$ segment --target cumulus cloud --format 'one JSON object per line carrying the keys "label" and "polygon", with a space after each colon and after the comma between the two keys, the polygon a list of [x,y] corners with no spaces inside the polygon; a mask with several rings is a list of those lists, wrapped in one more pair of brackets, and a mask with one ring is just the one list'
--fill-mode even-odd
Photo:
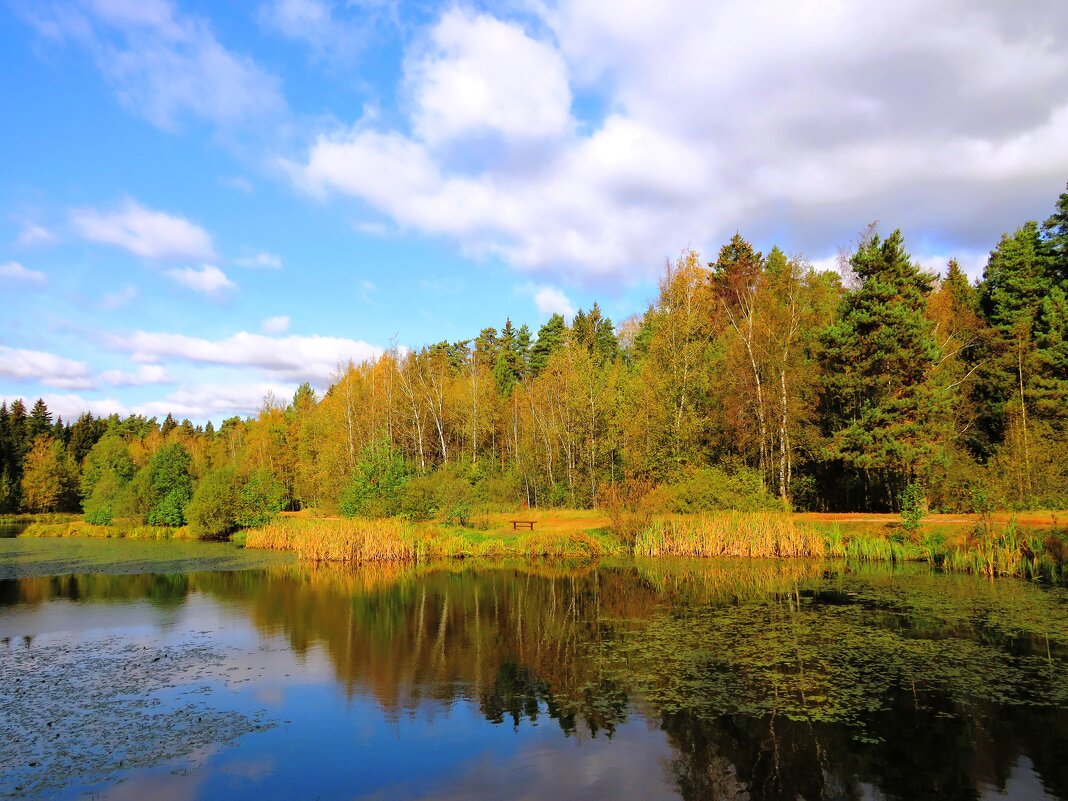
{"label": "cumulus cloud", "polygon": [[1001,230],[1047,211],[1068,171],[1068,21],[1057,0],[1042,0],[1029,16],[1045,24],[1025,25],[1013,8],[994,0],[849,4],[674,0],[664,2],[561,0],[541,5],[539,26],[449,9],[406,56],[402,92],[407,120],[393,127],[368,114],[346,129],[319,134],[302,159],[285,163],[296,185],[317,195],[354,197],[403,228],[452,238],[468,253],[498,255],[514,267],[578,277],[648,278],[680,247],[713,248],[736,230],[758,241],[777,240],[789,250],[827,254],[873,218],[904,229],[916,247],[981,251],[994,245]]}
{"label": "cumulus cloud", "polygon": [[[81,395],[73,393],[44,393],[40,395],[53,415],[69,420],[74,420],[86,412],[90,412],[99,417],[105,417],[115,414],[125,416],[134,413],[131,407],[114,398],[88,399]],[[5,398],[9,404],[18,397],[29,407],[37,400],[37,394],[32,397],[15,395]]]}
{"label": "cumulus cloud", "polygon": [[101,300],[101,305],[105,310],[114,311],[127,305],[133,301],[139,296],[139,292],[136,287],[131,286],[127,286],[112,292],[106,293]]}
{"label": "cumulus cloud", "polygon": [[197,268],[192,267],[169,269],[166,274],[178,283],[196,292],[215,298],[219,298],[236,289],[236,284],[228,278],[224,272],[214,265],[203,265]]}
{"label": "cumulus cloud", "polygon": [[261,408],[265,397],[270,394],[278,398],[290,398],[294,393],[298,385],[261,382],[235,384],[205,384],[183,387],[159,400],[140,404],[139,408],[143,414],[162,416],[168,413],[197,420],[230,416],[235,414],[244,415],[253,414]]}
{"label": "cumulus cloud", "polygon": [[261,252],[253,256],[243,257],[234,259],[234,263],[243,267],[257,269],[281,269],[283,266],[283,261],[281,257],[268,252]]}
{"label": "cumulus cloud", "polygon": [[157,260],[175,260],[184,259],[211,260],[215,255],[212,239],[205,229],[183,217],[149,208],[133,200],[128,200],[119,206],[110,210],[78,209],[71,212],[72,223],[86,240],[117,246],[141,258]]}
{"label": "cumulus cloud", "polygon": [[122,103],[160,128],[175,131],[184,119],[204,119],[226,129],[282,114],[286,107],[277,78],[263,70],[250,58],[226,49],[204,20],[179,13],[168,0],[107,0],[103,2],[73,2],[54,0],[17,6],[23,16],[44,38],[58,42],[73,42],[87,49],[104,75],[109,79]]}
{"label": "cumulus cloud", "polygon": [[269,334],[277,334],[284,333],[290,328],[290,318],[285,315],[281,315],[264,319],[261,323],[261,330]]}
{"label": "cumulus cloud", "polygon": [[35,381],[45,386],[72,390],[93,388],[94,384],[87,365],[83,362],[70,359],[46,352],[15,348],[0,344],[0,376],[21,380]]}
{"label": "cumulus cloud", "polygon": [[139,366],[137,370],[132,372],[119,370],[108,370],[101,373],[99,377],[101,382],[118,387],[130,387],[173,383],[173,379],[161,365],[148,364]]}
{"label": "cumulus cloud", "polygon": [[135,362],[154,363],[168,359],[176,359],[203,365],[222,365],[258,368],[281,379],[300,382],[309,381],[321,385],[330,378],[338,366],[351,360],[358,363],[381,355],[381,348],[362,341],[324,336],[296,336],[276,337],[240,332],[224,339],[212,340],[176,334],[139,331],[129,335],[113,335],[109,340],[112,347],[130,353]]}
{"label": "cumulus cloud", "polygon": [[17,262],[12,261],[6,263],[0,264],[0,283],[13,282],[41,285],[47,283],[47,278],[46,274],[40,271],[29,269]]}
{"label": "cumulus cloud", "polygon": [[414,129],[419,138],[432,144],[487,133],[497,133],[509,138],[533,139],[561,136],[571,129],[571,97],[565,65],[559,53],[550,45],[529,37],[520,27],[484,14],[475,15],[453,8],[431,30],[427,42],[406,62],[405,79],[414,100]]}
{"label": "cumulus cloud", "polygon": [[573,318],[576,309],[561,289],[550,286],[533,288],[533,299],[538,312],[545,317],[554,314],[560,314],[566,319]]}
{"label": "cumulus cloud", "polygon": [[342,2],[331,0],[270,0],[260,6],[258,17],[261,25],[291,40],[304,44],[318,60],[331,60],[344,64],[352,61],[367,44],[369,35],[384,20],[388,19],[392,6],[391,0],[366,0]]}
{"label": "cumulus cloud", "polygon": [[[86,411],[104,417],[114,414],[125,416],[133,414],[161,418],[169,413],[180,419],[185,418],[198,422],[238,415],[252,415],[259,409],[268,393],[280,398],[290,398],[296,389],[296,384],[254,382],[237,384],[220,384],[216,383],[181,387],[159,399],[138,403],[128,403],[113,397],[93,398],[74,392],[41,395],[50,410],[65,419],[75,419]],[[36,399],[36,395],[32,398],[22,397],[23,401],[31,405]],[[7,398],[9,402],[20,395]]]}
{"label": "cumulus cloud", "polygon": [[58,238],[54,232],[47,228],[38,224],[26,223],[22,227],[17,237],[16,244],[23,247],[53,244]]}

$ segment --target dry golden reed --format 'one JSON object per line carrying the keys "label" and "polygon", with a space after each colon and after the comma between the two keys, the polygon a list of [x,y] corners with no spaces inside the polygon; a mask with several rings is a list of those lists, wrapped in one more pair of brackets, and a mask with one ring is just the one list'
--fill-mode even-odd
{"label": "dry golden reed", "polygon": [[277,520],[247,533],[245,544],[247,548],[252,548],[295,551],[301,560],[320,562],[326,561],[359,563],[368,562],[399,562],[415,560],[417,555],[411,528],[407,523],[393,519],[289,519]]}
{"label": "dry golden reed", "polygon": [[811,527],[796,523],[788,514],[772,512],[726,512],[694,516],[668,518],[655,521],[637,535],[635,546],[635,556],[741,557],[765,558],[802,557],[823,557],[825,549],[824,537]]}

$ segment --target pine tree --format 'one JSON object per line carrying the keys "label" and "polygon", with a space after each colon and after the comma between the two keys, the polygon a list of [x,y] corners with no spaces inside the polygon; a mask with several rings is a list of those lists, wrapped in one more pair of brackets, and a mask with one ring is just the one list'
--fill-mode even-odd
{"label": "pine tree", "polygon": [[567,327],[563,316],[555,312],[544,325],[539,329],[536,340],[531,349],[530,362],[530,371],[533,376],[539,375],[544,368],[551,354],[563,346]]}
{"label": "pine tree", "polygon": [[509,318],[498,337],[498,346],[496,359],[493,364],[492,373],[501,397],[509,397],[514,387],[522,378],[525,367],[525,363],[521,355],[521,350],[518,335]]}
{"label": "pine tree", "polygon": [[177,423],[174,419],[172,414],[168,413],[160,429],[161,434],[165,437],[172,431],[178,427]]}
{"label": "pine tree", "polygon": [[26,436],[29,442],[33,442],[38,437],[43,434],[51,434],[52,424],[53,419],[52,415],[43,399],[39,398],[35,403],[31,411],[26,428]]}
{"label": "pine tree", "polygon": [[932,287],[932,279],[917,268],[906,254],[900,230],[883,241],[875,234],[854,253],[850,263],[861,284],[859,288],[845,298],[837,321],[822,336],[822,360],[826,376],[823,399],[829,441],[826,456],[861,474],[866,507],[880,503],[893,507],[900,492],[922,473],[925,464],[934,457],[944,437],[951,395],[929,378],[940,356],[931,321],[925,315],[926,301]]}

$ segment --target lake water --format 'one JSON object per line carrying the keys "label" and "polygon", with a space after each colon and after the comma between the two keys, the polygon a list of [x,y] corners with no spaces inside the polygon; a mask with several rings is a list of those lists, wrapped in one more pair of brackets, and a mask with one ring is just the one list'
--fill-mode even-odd
{"label": "lake water", "polygon": [[[1068,799],[1068,593],[1022,582],[801,562],[643,562],[574,567],[532,564],[350,569],[250,562],[244,569],[138,573],[152,559],[134,543],[110,543],[89,554],[71,542],[6,540],[0,558],[12,577],[0,582],[0,796],[7,798],[182,799],[845,799]],[[81,558],[97,572],[49,576]],[[213,566],[224,552],[208,548],[197,566]]]}

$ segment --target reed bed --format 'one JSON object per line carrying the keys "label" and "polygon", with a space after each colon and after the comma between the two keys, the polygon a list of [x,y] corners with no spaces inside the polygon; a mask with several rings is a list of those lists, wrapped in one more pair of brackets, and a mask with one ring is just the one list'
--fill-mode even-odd
{"label": "reed bed", "polygon": [[275,520],[263,527],[247,531],[245,547],[252,548],[295,551],[301,560],[317,562],[408,562],[417,559],[417,550],[411,526],[405,522],[393,519],[291,519]]}
{"label": "reed bed", "polygon": [[194,540],[198,538],[186,526],[178,527],[154,526],[131,523],[125,524],[120,522],[112,525],[97,525],[88,523],[82,520],[72,520],[67,522],[55,523],[45,523],[39,522],[31,523],[19,536],[37,538],[55,538],[82,537],[100,539],[165,540]]}
{"label": "reed bed", "polygon": [[665,556],[774,558],[823,557],[825,552],[825,538],[812,527],[796,523],[788,514],[772,512],[727,512],[689,517],[676,517],[657,520],[637,534],[634,549],[635,555],[653,557]]}

